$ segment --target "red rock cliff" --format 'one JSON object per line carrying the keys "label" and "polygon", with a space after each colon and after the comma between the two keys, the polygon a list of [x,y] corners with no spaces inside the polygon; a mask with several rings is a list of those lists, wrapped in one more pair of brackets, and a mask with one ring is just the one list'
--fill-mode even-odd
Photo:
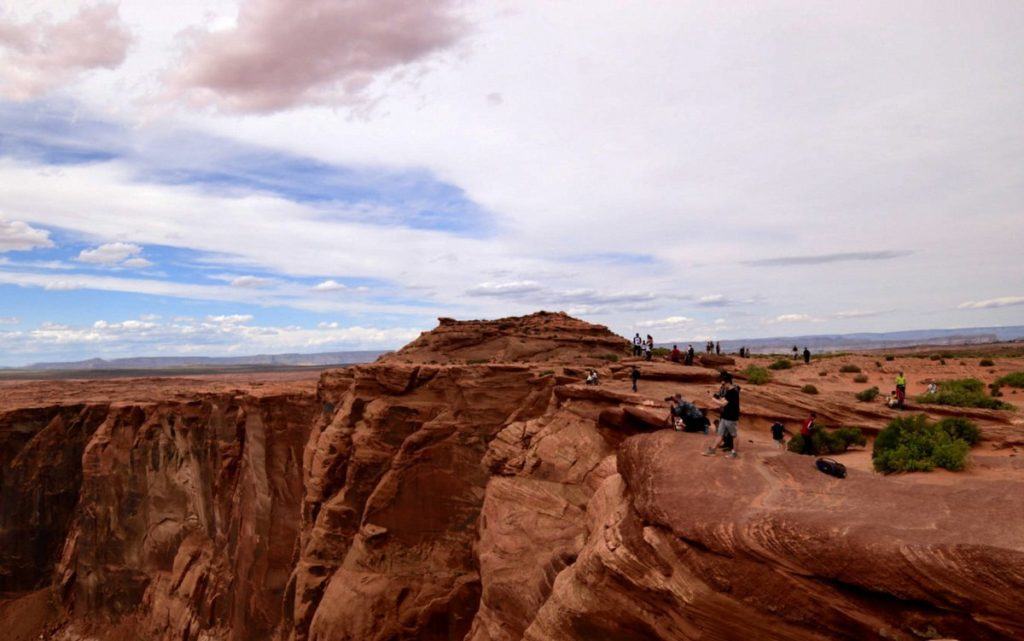
{"label": "red rock cliff", "polygon": [[[53,583],[65,612],[59,638],[71,641],[130,622],[139,638],[218,641],[223,639],[549,641],[566,639],[681,640],[784,639],[1024,639],[1024,468],[1012,459],[977,458],[976,467],[997,470],[948,482],[880,476],[855,469],[842,481],[819,474],[805,457],[780,453],[763,440],[744,440],[741,459],[702,458],[703,436],[664,431],[663,396],[678,389],[703,404],[718,372],[670,363],[642,363],[641,394],[631,393],[622,362],[628,345],[605,329],[554,313],[493,321],[442,321],[438,328],[378,362],[324,373],[314,395],[211,394],[174,402],[87,404],[0,413],[3,512],[0,575],[7,591],[23,591]],[[783,386],[746,391],[744,430],[774,418],[801,416],[810,401]],[[822,415],[876,427],[889,418],[884,410],[860,405],[850,395],[815,400]],[[992,416],[984,434],[1006,443],[1021,429],[1013,418]],[[583,366],[600,368],[605,385],[582,386]]]}

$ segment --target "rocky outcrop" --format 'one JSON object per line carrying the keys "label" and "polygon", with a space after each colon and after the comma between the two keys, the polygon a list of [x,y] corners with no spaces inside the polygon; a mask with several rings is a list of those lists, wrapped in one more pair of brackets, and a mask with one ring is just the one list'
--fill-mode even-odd
{"label": "rocky outcrop", "polygon": [[456,362],[569,362],[597,364],[626,355],[630,347],[628,341],[610,332],[606,327],[585,322],[562,313],[538,312],[527,316],[488,320],[459,321],[448,318],[440,318],[438,327],[422,335],[397,352],[380,357],[382,362],[439,363]]}
{"label": "rocky outcrop", "polygon": [[558,576],[553,591],[524,635],[524,639],[585,638],[648,639],[919,639],[923,638],[1016,639],[1024,635],[1019,603],[1024,591],[1024,521],[1005,517],[1024,509],[1024,481],[1012,482],[1002,495],[993,482],[966,482],[955,491],[937,485],[901,483],[857,471],[843,482],[818,473],[805,458],[785,455],[747,456],[736,461],[700,457],[693,440],[681,435],[662,433],[630,438],[618,452],[618,476],[609,478],[590,503],[591,534],[571,568]]}
{"label": "rocky outcrop", "polygon": [[[598,327],[555,313],[493,321],[441,321],[440,327],[376,363],[323,372],[315,393],[271,391],[254,384],[242,392],[219,380],[214,392],[202,392],[199,379],[186,391],[97,402],[94,388],[80,384],[52,405],[0,407],[0,589],[17,593],[17,601],[0,600],[0,625],[23,604],[34,603],[44,637],[69,641],[116,638],[194,641],[462,640],[466,641],[824,639],[1024,639],[1024,520],[1024,467],[1013,457],[980,456],[962,477],[884,477],[855,469],[842,481],[820,474],[806,457],[780,453],[754,436],[775,419],[792,424],[814,409],[823,423],[878,429],[894,415],[880,404],[858,403],[849,391],[802,395],[796,381],[744,386],[740,459],[703,457],[704,436],[666,431],[667,395],[678,392],[708,410],[720,375],[715,368],[627,360],[625,341]],[[979,416],[987,446],[1021,439],[1020,414],[987,412]],[[641,371],[640,391],[634,393],[627,377],[634,363]],[[590,367],[601,373],[601,386],[580,382]]]}

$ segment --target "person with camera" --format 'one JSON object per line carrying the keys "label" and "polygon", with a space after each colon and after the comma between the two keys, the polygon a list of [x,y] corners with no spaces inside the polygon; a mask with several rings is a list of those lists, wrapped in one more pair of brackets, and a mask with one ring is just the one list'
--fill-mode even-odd
{"label": "person with camera", "polygon": [[716,432],[717,438],[713,445],[704,452],[704,456],[714,456],[718,448],[727,436],[732,438],[732,448],[728,455],[735,459],[738,455],[738,423],[740,416],[740,387],[733,383],[732,375],[723,371],[721,375],[723,383],[718,392],[712,394],[713,401],[721,408],[720,418]]}

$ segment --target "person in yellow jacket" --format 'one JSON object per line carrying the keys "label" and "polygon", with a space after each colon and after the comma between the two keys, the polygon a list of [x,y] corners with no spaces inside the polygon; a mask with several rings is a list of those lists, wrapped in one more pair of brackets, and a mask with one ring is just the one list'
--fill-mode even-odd
{"label": "person in yellow jacket", "polygon": [[897,394],[897,405],[899,409],[903,409],[904,407],[906,395],[906,386],[907,382],[903,371],[900,371],[895,379]]}

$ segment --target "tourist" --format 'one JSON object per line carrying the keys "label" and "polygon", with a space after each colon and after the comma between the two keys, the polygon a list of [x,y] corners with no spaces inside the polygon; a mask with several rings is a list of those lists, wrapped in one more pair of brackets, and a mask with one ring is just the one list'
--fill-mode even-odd
{"label": "tourist", "polygon": [[887,397],[885,401],[886,406],[893,409],[899,407],[899,398],[897,390],[892,390]]}
{"label": "tourist", "polygon": [[898,404],[898,408],[902,410],[905,406],[906,390],[907,381],[903,371],[900,371],[895,380]]}
{"label": "tourist", "polygon": [[651,362],[653,354],[653,346],[650,344],[645,344],[644,347],[644,359]]}
{"label": "tourist", "polygon": [[642,344],[643,340],[638,332],[636,333],[633,339],[633,356],[638,358],[641,354]]}
{"label": "tourist", "polygon": [[770,427],[773,440],[779,449],[785,449],[784,432],[784,425],[780,422],[776,421]]}
{"label": "tourist", "polygon": [[803,351],[803,356],[805,364],[809,364],[810,362],[811,357],[811,353],[808,347],[805,346],[805,347]]}
{"label": "tourist", "polygon": [[796,360],[798,359],[798,348],[795,344],[792,348],[793,355],[793,359]]}
{"label": "tourist", "polygon": [[688,347],[685,358],[684,364],[688,366],[692,366],[694,362],[695,351],[691,343]]}
{"label": "tourist", "polygon": [[932,395],[937,394],[938,390],[938,385],[934,382],[930,382],[927,388],[927,394]]}
{"label": "tourist", "polygon": [[598,373],[594,370],[590,370],[587,375],[586,382],[587,385],[599,385],[599,378]]}
{"label": "tourist", "polygon": [[640,372],[638,368],[634,365],[630,374],[631,379],[632,383],[632,388],[633,392],[638,392],[638,381],[640,377]]}
{"label": "tourist", "polygon": [[716,342],[715,347],[716,354],[720,355],[721,353],[721,349],[720,342]]}
{"label": "tourist", "polygon": [[677,363],[679,363],[682,357],[682,352],[679,350],[677,345],[673,345],[673,347],[669,357],[670,361]]}
{"label": "tourist", "polygon": [[727,436],[731,437],[733,442],[729,455],[734,458],[738,456],[738,422],[740,418],[740,387],[732,383],[732,375],[727,372],[722,372],[723,385],[719,392],[712,395],[713,400],[721,409],[717,430],[717,441],[704,452],[704,456],[713,456],[719,446]]}
{"label": "tourist", "polygon": [[802,454],[814,454],[813,447],[813,442],[812,435],[815,428],[816,413],[812,411],[807,419],[801,428],[801,435],[803,438],[803,443]]}

